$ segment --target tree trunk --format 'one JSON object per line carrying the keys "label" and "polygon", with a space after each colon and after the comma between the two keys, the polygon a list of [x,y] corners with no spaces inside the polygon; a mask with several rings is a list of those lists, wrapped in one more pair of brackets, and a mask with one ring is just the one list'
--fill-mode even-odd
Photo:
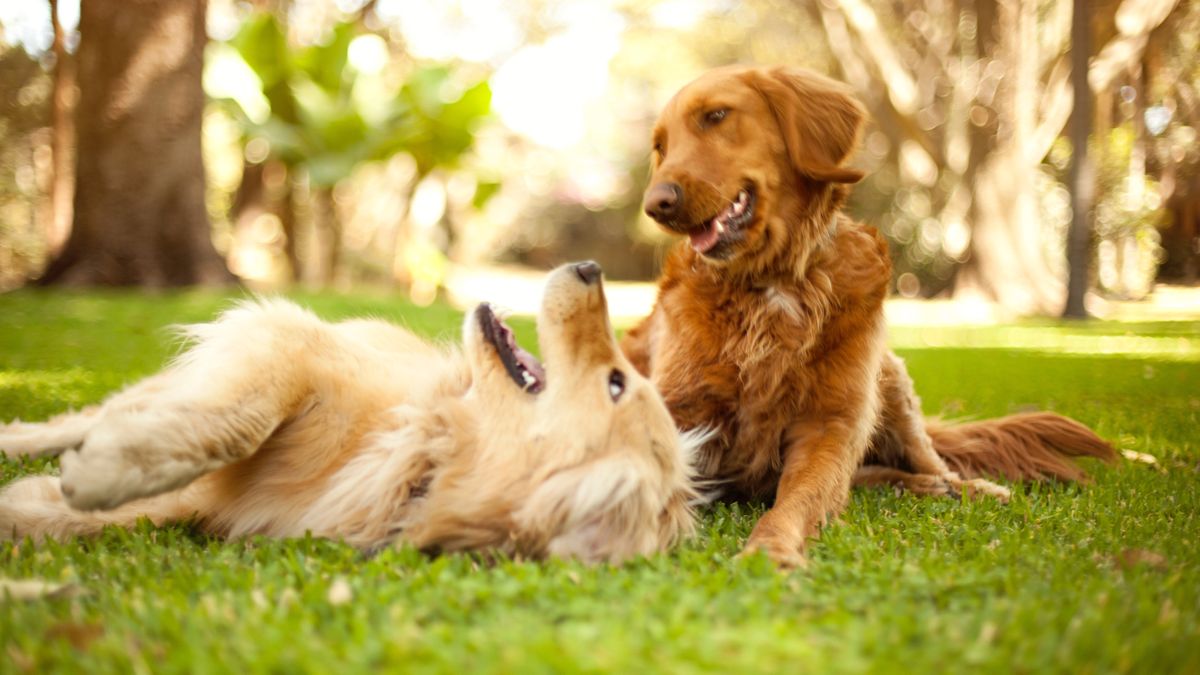
{"label": "tree trunk", "polygon": [[282,192],[277,203],[278,213],[285,238],[284,245],[284,252],[290,268],[289,275],[292,282],[300,280],[302,276],[303,267],[298,248],[298,232],[296,211],[295,172],[292,167],[280,164],[276,169],[283,172],[283,185]]}
{"label": "tree trunk", "polygon": [[75,130],[73,117],[76,81],[74,59],[66,48],[66,36],[58,16],[58,0],[49,0],[54,35],[52,49],[54,56],[51,134],[51,148],[52,164],[50,194],[50,217],[45,225],[48,256],[52,258],[60,254],[70,232],[72,217],[72,201],[74,190],[74,136]]}
{"label": "tree trunk", "polygon": [[329,186],[318,186],[312,190],[313,256],[314,269],[310,280],[324,287],[330,286],[334,281],[338,272],[341,255],[341,230],[333,194],[333,189]]}
{"label": "tree trunk", "polygon": [[205,204],[205,177],[201,154],[201,123],[204,101],[201,80],[205,34],[206,0],[86,0],[81,3],[80,44],[77,53],[79,89],[74,227],[62,253],[50,266],[39,283],[73,285],[137,285],[157,287],[229,282],[232,278],[212,244]]}
{"label": "tree trunk", "polygon": [[1054,275],[1042,247],[1044,231],[1037,203],[1036,176],[1044,149],[1034,147],[1037,138],[1039,91],[1035,0],[1018,0],[998,3],[988,0],[974,3],[979,17],[978,49],[1005,70],[991,107],[996,117],[986,125],[972,129],[972,161],[978,163],[968,174],[973,201],[971,211],[972,234],[969,260],[957,271],[955,294],[988,297],[1019,314],[1043,314],[1058,310],[1063,293],[1062,281]]}
{"label": "tree trunk", "polygon": [[1086,318],[1088,314],[1084,305],[1084,298],[1088,285],[1092,231],[1091,222],[1094,185],[1094,175],[1088,159],[1087,142],[1091,129],[1092,99],[1088,76],[1088,65],[1090,49],[1090,14],[1088,0],[1073,0],[1071,54],[1072,70],[1071,77],[1074,100],[1070,126],[1070,137],[1072,152],[1068,181],[1071,198],[1072,217],[1067,244],[1068,282],[1067,302],[1062,315],[1067,318]]}

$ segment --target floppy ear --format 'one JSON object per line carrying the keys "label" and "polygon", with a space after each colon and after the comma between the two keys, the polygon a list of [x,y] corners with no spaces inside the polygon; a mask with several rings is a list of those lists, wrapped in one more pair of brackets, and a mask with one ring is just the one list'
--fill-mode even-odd
{"label": "floppy ear", "polygon": [[865,115],[863,106],[851,96],[844,85],[811,72],[781,67],[748,71],[747,75],[750,86],[757,90],[773,113],[785,142],[789,158],[797,172],[818,182],[855,183],[863,178],[864,172],[841,166],[856,145]]}

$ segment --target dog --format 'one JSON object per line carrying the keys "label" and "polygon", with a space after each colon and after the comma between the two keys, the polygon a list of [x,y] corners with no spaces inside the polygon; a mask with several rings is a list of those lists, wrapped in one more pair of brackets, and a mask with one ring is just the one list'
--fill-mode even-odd
{"label": "dog", "polygon": [[654,128],[651,182],[645,194],[644,211],[668,232],[687,238],[667,252],[652,313],[624,336],[621,346],[630,361],[656,384],[680,428],[712,430],[697,460],[701,478],[725,485],[734,494],[775,500],[750,533],[745,552],[761,550],[782,567],[802,566],[805,543],[845,504],[852,484],[900,486],[921,494],[986,495],[1007,501],[1009,490],[982,477],[1080,479],[1084,475],[1068,456],[1115,457],[1112,447],[1078,422],[1050,413],[1035,413],[958,426],[939,426],[925,420],[903,361],[887,348],[883,307],[892,276],[887,246],[877,230],[849,220],[840,210],[849,190],[864,174],[844,164],[857,143],[865,111],[841,84],[800,68],[731,66],[708,72],[686,86],[667,103]]}
{"label": "dog", "polygon": [[0,537],[60,538],[98,533],[105,525],[127,526],[144,517],[158,524],[192,519],[203,532],[225,537],[311,535],[339,539],[368,552],[401,540],[429,552],[480,550],[527,558],[551,556],[615,562],[660,551],[693,530],[692,502],[696,497],[689,460],[697,439],[679,433],[655,388],[622,356],[609,322],[599,265],[589,262],[560,267],[550,275],[537,322],[543,364],[516,344],[512,331],[487,303],[479,306],[464,319],[461,350],[435,347],[394,325],[370,319],[329,324],[283,300],[247,301],[210,323],[184,329],[193,345],[166,369],[90,409],[37,424],[14,423],[0,429],[0,447],[9,455],[61,454],[61,477],[44,475],[19,479],[0,492]]}

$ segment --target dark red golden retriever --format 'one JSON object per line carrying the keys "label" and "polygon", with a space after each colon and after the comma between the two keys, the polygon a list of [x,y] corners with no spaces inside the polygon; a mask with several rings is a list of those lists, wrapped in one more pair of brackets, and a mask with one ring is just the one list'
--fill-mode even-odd
{"label": "dark red golden retriever", "polygon": [[645,211],[668,231],[687,237],[667,255],[653,313],[625,336],[621,346],[633,364],[656,384],[681,429],[708,428],[714,432],[701,454],[700,473],[741,496],[776,497],[749,537],[745,551],[762,550],[782,567],[802,564],[805,541],[842,508],[852,484],[897,485],[922,494],[1009,496],[1008,489],[981,478],[986,475],[1016,479],[1083,478],[1070,456],[1114,457],[1112,447],[1078,422],[1052,413],[1034,413],[951,427],[936,426],[924,420],[905,365],[886,345],[883,305],[892,273],[886,243],[874,229],[852,221],[839,211],[850,186],[863,174],[843,164],[856,145],[865,112],[842,85],[810,72],[791,68],[727,67],[707,73],[678,92],[663,110],[654,131],[653,177],[645,196]]}

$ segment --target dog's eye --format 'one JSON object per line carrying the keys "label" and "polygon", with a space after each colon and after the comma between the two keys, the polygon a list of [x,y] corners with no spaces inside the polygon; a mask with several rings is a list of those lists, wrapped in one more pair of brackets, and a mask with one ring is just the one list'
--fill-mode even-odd
{"label": "dog's eye", "polygon": [[715,126],[725,119],[728,114],[729,110],[725,108],[719,108],[705,113],[704,118],[705,126],[708,127]]}
{"label": "dog's eye", "polygon": [[619,370],[614,369],[610,374],[608,384],[608,392],[615,403],[625,391],[625,375]]}

